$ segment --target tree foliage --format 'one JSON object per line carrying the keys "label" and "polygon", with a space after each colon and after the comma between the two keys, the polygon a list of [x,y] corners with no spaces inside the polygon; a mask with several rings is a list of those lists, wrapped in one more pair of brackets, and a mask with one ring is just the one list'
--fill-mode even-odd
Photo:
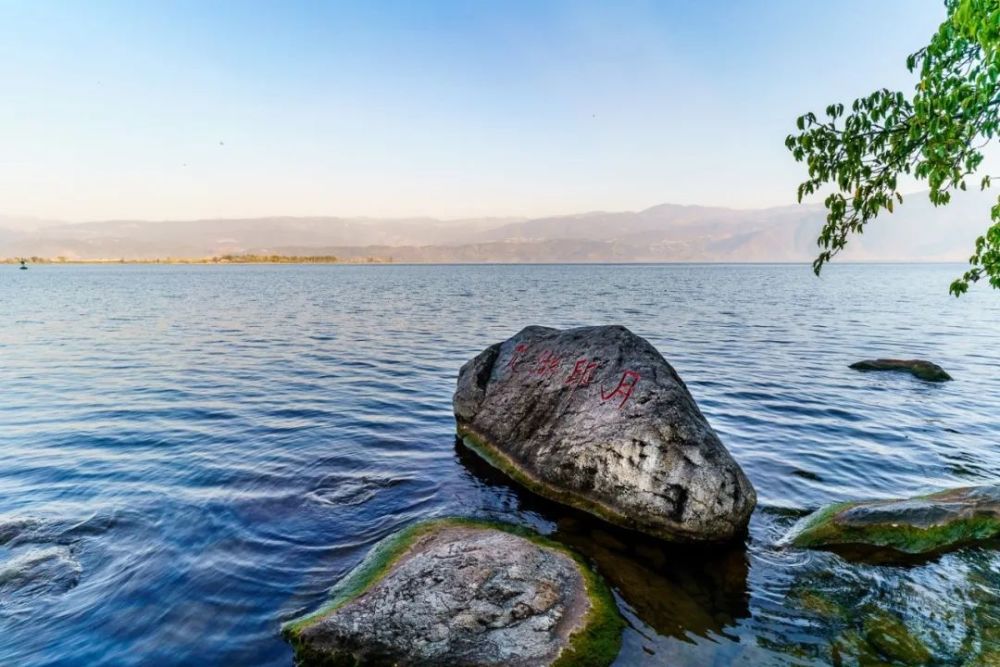
{"label": "tree foliage", "polygon": [[[822,119],[812,112],[797,118],[798,134],[789,135],[785,143],[797,161],[807,163],[809,178],[798,186],[798,201],[833,184],[835,191],[824,199],[828,217],[817,241],[821,251],[812,266],[817,274],[847,243],[850,236],[862,233],[868,223],[904,200],[898,189],[899,179],[908,175],[928,182],[930,200],[936,206],[948,204],[954,189],[964,190],[983,162],[983,148],[997,137],[1000,126],[1000,0],[945,0],[947,16],[927,46],[908,57],[906,66],[920,75],[913,94],[882,89],[855,100],[848,111],[842,103],[828,106]],[[971,284],[983,278],[1000,290],[1000,200],[991,210],[992,225],[976,241],[969,268],[949,289],[956,297],[966,292]],[[982,175],[978,184],[982,190],[991,186],[991,175]]]}

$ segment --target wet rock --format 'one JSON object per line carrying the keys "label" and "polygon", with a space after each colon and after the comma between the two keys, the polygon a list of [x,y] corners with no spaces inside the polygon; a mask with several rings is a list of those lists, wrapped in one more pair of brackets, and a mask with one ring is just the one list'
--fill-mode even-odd
{"label": "wet rock", "polygon": [[905,554],[924,554],[941,552],[969,544],[1000,537],[1000,485],[954,489],[909,499],[838,503],[822,509],[802,519],[785,538],[784,542],[798,547],[817,548],[865,547],[888,550]]}
{"label": "wet rock", "polygon": [[798,606],[812,614],[828,619],[845,620],[849,618],[850,612],[829,595],[821,591],[805,589],[797,592],[794,601]]}
{"label": "wet rock", "polygon": [[885,658],[878,653],[867,641],[860,631],[850,627],[844,631],[831,642],[831,662],[834,666],[851,665],[878,667],[885,667]]}
{"label": "wet rock", "polygon": [[987,647],[981,649],[979,653],[972,657],[966,662],[964,667],[995,667],[1000,664],[1000,647]]}
{"label": "wet rock", "polygon": [[505,665],[516,666],[588,664],[598,666],[610,664],[618,653],[623,623],[607,587],[600,578],[569,550],[521,528],[462,519],[447,519],[418,524],[383,541],[358,568],[336,587],[331,603],[318,612],[285,625],[282,632],[295,648],[297,662],[303,665]]}
{"label": "wet rock", "polygon": [[609,522],[661,538],[679,541],[726,541],[743,532],[757,499],[752,485],[711,428],[679,376],[650,343],[618,325],[561,330],[531,326],[502,343],[492,345],[461,368],[453,404],[459,435],[467,446],[516,481],[540,495],[594,514]]}
{"label": "wet rock", "polygon": [[409,480],[379,476],[338,473],[324,477],[314,489],[306,494],[306,497],[318,503],[337,506],[352,506],[364,504],[375,498],[381,492]]}
{"label": "wet rock", "polygon": [[879,609],[865,610],[860,629],[849,628],[840,633],[832,642],[831,655],[833,665],[897,665],[915,667],[942,663],[935,662],[933,655],[920,639],[909,630],[902,620],[890,613]]}
{"label": "wet rock", "polygon": [[0,561],[0,606],[16,597],[30,597],[44,594],[65,592],[73,588],[78,584],[82,569],[68,547],[54,546],[20,551],[5,561]]}
{"label": "wet rock", "polygon": [[907,627],[899,618],[883,610],[869,609],[863,621],[863,631],[865,640],[879,655],[895,664],[912,665],[925,665],[931,663],[932,655],[927,648]]}
{"label": "wet rock", "polygon": [[794,592],[790,599],[794,606],[820,618],[835,634],[831,642],[831,662],[835,665],[857,664],[864,665],[923,665],[932,664],[933,654],[926,644],[917,636],[899,616],[873,604],[867,604],[860,608],[843,605],[827,592],[805,587]]}
{"label": "wet rock", "polygon": [[16,542],[20,537],[35,530],[40,525],[38,520],[27,518],[10,518],[8,519],[0,519],[0,545],[4,545],[12,542]]}
{"label": "wet rock", "polygon": [[[615,592],[643,623],[665,637],[675,637],[684,641],[691,636],[705,637],[724,633],[743,619],[750,617],[748,583],[749,565],[744,544],[735,542],[726,545],[710,544],[669,543],[595,520],[585,514],[564,505],[559,505],[533,494],[517,493],[517,503],[521,511],[544,515],[557,526],[552,538],[576,550],[600,572]],[[469,472],[485,483],[499,486],[507,492],[513,482],[459,442],[456,446],[456,456]]]}
{"label": "wet rock", "polygon": [[850,365],[852,369],[863,371],[895,371],[908,372],[920,379],[932,382],[940,382],[952,380],[951,376],[939,366],[928,361],[920,360],[877,359],[860,361]]}

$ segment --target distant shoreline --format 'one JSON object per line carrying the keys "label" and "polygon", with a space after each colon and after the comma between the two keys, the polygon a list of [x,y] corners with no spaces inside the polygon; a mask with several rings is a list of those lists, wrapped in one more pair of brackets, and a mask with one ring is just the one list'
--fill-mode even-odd
{"label": "distant shoreline", "polygon": [[103,259],[90,259],[59,257],[53,258],[41,257],[3,258],[0,262],[4,264],[21,264],[22,260],[29,265],[88,264],[206,264],[214,265],[219,264],[381,264],[392,263],[392,258],[369,257],[365,258],[340,258],[328,255],[310,256],[261,255],[225,255],[202,258],[155,258],[151,259],[133,258]]}
{"label": "distant shoreline", "polygon": [[[341,258],[330,256],[319,256],[247,255],[235,256],[226,255],[218,257],[198,258],[155,258],[151,259],[133,258],[107,259],[60,258],[24,257],[27,265],[215,265],[380,265],[411,266],[554,266],[567,265],[594,266],[607,265],[611,266],[728,265],[763,266],[768,265],[809,266],[812,260],[785,261],[751,261],[743,262],[727,260],[722,261],[702,260],[649,261],[645,260],[623,261],[477,261],[394,261],[393,257]],[[961,260],[904,260],[841,260],[836,263],[842,265],[965,265]],[[21,258],[0,258],[0,264],[21,265]]]}

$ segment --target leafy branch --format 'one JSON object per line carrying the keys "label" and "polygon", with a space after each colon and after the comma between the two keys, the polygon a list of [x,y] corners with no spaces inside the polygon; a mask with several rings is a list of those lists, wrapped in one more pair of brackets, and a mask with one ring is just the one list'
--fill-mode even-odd
{"label": "leafy branch", "polygon": [[[828,105],[824,121],[811,112],[797,118],[798,134],[789,135],[784,143],[797,161],[806,163],[809,178],[798,186],[798,201],[831,185],[836,189],[823,201],[828,215],[817,242],[821,249],[812,266],[816,274],[844,248],[852,235],[863,233],[867,224],[904,201],[897,184],[904,175],[928,182],[930,201],[936,206],[949,204],[953,190],[967,190],[967,179],[975,175],[984,159],[982,149],[997,137],[1000,126],[1000,0],[944,0],[948,15],[927,46],[908,57],[906,67],[920,76],[912,96],[883,88],[854,101],[848,114],[843,104]],[[977,239],[969,270],[951,284],[950,292],[958,296],[968,291],[970,284],[985,277],[994,288],[1000,289],[1000,200],[991,210],[992,225]],[[986,174],[979,182],[980,189],[990,188],[992,177]]]}

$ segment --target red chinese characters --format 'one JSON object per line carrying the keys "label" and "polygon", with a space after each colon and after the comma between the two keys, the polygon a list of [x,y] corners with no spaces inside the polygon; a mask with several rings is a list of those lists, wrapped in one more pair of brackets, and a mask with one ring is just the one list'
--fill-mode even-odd
{"label": "red chinese characters", "polygon": [[517,365],[521,360],[528,348],[528,345],[522,343],[517,345],[506,367],[513,373],[517,373]]}
{"label": "red chinese characters", "polygon": [[561,366],[561,359],[553,354],[549,351],[545,351],[539,358],[536,363],[535,372],[540,375],[551,375]]}
{"label": "red chinese characters", "polygon": [[635,387],[641,378],[640,373],[630,370],[625,370],[616,388],[610,392],[606,392],[602,386],[601,391],[601,395],[602,401],[607,401],[618,396],[623,397],[618,407],[621,409],[632,394]]}
{"label": "red chinese characters", "polygon": [[588,386],[593,379],[595,373],[600,364],[597,362],[593,362],[586,358],[582,358],[577,360],[571,373],[567,378],[565,382],[566,385],[575,385],[573,389]]}
{"label": "red chinese characters", "polygon": [[[539,376],[552,378],[562,366],[562,359],[550,350],[544,350],[531,360],[526,359],[529,347],[526,343],[516,345],[506,365],[512,376],[521,371],[521,363],[528,363],[531,368],[527,371]],[[576,360],[571,370],[562,382],[563,386],[571,388],[573,393],[580,388],[589,387],[594,382],[597,371],[604,365],[601,361],[583,357]],[[624,370],[616,387],[608,392],[602,385],[598,387],[602,402],[620,398],[617,408],[622,409],[632,395],[641,377],[638,372],[631,370]]]}

